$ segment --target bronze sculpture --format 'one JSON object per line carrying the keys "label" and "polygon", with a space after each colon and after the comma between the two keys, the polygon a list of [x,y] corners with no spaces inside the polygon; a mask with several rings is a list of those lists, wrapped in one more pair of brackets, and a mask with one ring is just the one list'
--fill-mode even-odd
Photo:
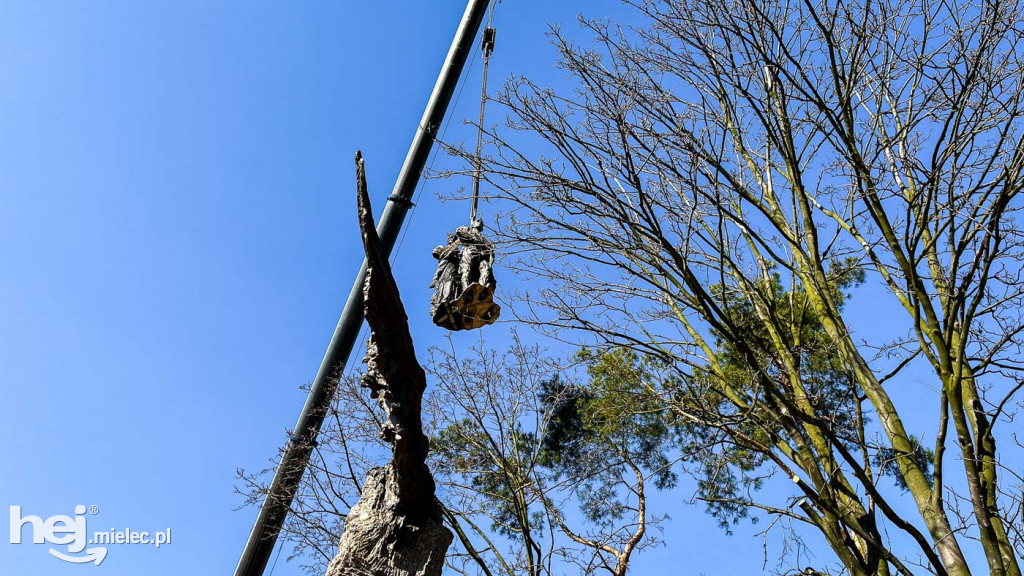
{"label": "bronze sculpture", "polygon": [[438,246],[433,251],[433,256],[439,261],[430,287],[435,290],[431,300],[430,313],[435,324],[451,330],[473,329],[492,324],[500,315],[500,306],[492,301],[496,284],[493,273],[494,245],[483,236],[483,222],[475,219],[470,226],[459,226],[453,234],[448,234],[448,246]]}

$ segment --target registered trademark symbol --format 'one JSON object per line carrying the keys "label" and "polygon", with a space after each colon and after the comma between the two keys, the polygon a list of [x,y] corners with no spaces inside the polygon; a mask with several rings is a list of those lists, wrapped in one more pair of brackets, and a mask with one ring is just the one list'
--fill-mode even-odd
{"label": "registered trademark symbol", "polygon": [[91,505],[89,509],[90,514],[94,514],[92,515],[98,514],[99,509],[97,505]]}

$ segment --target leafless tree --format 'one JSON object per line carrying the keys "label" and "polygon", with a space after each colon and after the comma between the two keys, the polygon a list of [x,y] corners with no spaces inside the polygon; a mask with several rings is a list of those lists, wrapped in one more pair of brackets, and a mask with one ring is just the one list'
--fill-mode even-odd
{"label": "leafless tree", "polygon": [[[656,392],[693,433],[718,443],[698,458],[710,509],[727,521],[755,509],[817,530],[836,556],[839,572],[859,575],[900,573],[971,574],[968,558],[983,556],[992,575],[1020,576],[1021,455],[1010,425],[1019,407],[1024,249],[1019,223],[1020,191],[1024,183],[1022,6],[1017,2],[872,1],[626,0],[642,23],[626,29],[608,21],[582,21],[592,45],[578,44],[557,29],[553,33],[561,67],[575,82],[575,90],[546,88],[523,78],[512,79],[497,100],[508,109],[508,125],[489,131],[494,147],[483,168],[495,201],[510,209],[497,220],[508,266],[533,283],[515,308],[519,316],[569,341],[591,338],[598,347],[626,348],[676,371]],[[847,297],[879,299],[883,336],[866,339],[852,332]],[[912,372],[924,381],[915,406],[900,406],[892,393]],[[776,503],[757,496],[760,484],[787,477],[793,497]],[[910,433],[905,418],[934,409],[927,439]]]}
{"label": "leafless tree", "polygon": [[[648,507],[648,492],[674,486],[673,467],[678,456],[672,433],[634,405],[633,411],[614,409],[613,426],[596,409],[586,423],[565,418],[595,380],[582,371],[580,359],[558,362],[535,346],[523,345],[516,336],[509,348],[501,351],[489,350],[483,341],[468,351],[434,348],[425,369],[431,384],[424,399],[424,425],[431,437],[430,468],[442,503],[444,523],[456,536],[447,556],[447,568],[458,575],[549,576],[570,570],[624,576],[637,552],[660,542],[660,525],[664,517]],[[358,378],[342,378],[338,393],[289,516],[284,536],[294,544],[293,554],[310,573],[322,573],[333,555],[350,509],[364,491],[362,480],[389,447],[378,435],[387,418],[359,385]],[[259,503],[266,490],[266,473],[243,474],[239,489],[250,503]],[[644,421],[657,422],[659,434],[638,434]],[[570,456],[558,442],[565,442],[568,434],[576,447]],[[627,394],[619,393],[616,401],[626,401]]]}
{"label": "leafless tree", "polygon": [[[625,574],[635,552],[659,542],[658,525],[664,519],[648,507],[648,491],[674,486],[672,436],[659,422],[658,435],[640,434],[649,416],[638,410],[617,410],[612,422],[603,420],[597,410],[588,410],[580,405],[595,383],[571,366],[562,366],[533,346],[525,346],[517,338],[504,352],[488,351],[483,342],[467,353],[437,349],[428,370],[439,377],[428,403],[435,427],[433,464],[454,528],[469,560],[462,569],[488,566],[487,574],[539,576],[564,573],[566,566],[575,566],[584,573]],[[586,419],[566,419],[569,414]]]}

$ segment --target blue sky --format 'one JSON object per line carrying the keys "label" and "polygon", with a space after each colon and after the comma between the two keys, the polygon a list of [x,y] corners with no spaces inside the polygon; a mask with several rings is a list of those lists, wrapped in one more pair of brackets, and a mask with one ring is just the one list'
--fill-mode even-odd
{"label": "blue sky", "polygon": [[[306,398],[299,386],[313,378],[362,257],[355,222],[352,155],[362,148],[377,209],[390,191],[465,3],[461,0],[428,2],[14,2],[0,1],[0,435],[0,497],[29,516],[72,515],[75,505],[98,506],[88,531],[129,528],[135,531],[173,530],[171,546],[114,546],[101,567],[68,565],[49,556],[44,545],[0,543],[0,565],[4,574],[226,574],[234,568],[256,510],[233,511],[242,501],[233,492],[235,468],[259,469],[276,451]],[[675,494],[665,507],[677,519],[665,534],[669,547],[643,552],[635,565],[637,573],[753,573],[762,567],[760,543],[745,528],[730,540],[706,517]],[[599,17],[622,10],[613,0],[578,3],[525,0],[499,5],[492,83],[516,72],[553,84],[563,79],[544,36],[549,22],[572,23],[580,10]],[[434,194],[467,185],[468,181],[427,181],[394,266],[421,352],[444,337],[427,319],[432,248],[467,217],[468,205],[436,202]],[[476,116],[480,64],[476,61],[451,117],[447,140],[473,142],[461,119]],[[299,567],[281,560],[274,574],[300,574]],[[510,273],[499,271],[499,282],[515,283]],[[492,328],[499,340],[507,324]]]}

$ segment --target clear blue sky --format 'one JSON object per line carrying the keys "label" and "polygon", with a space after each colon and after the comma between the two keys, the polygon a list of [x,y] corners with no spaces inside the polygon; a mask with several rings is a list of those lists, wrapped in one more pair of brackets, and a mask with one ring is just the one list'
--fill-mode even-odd
{"label": "clear blue sky", "polygon": [[[235,468],[260,469],[281,443],[305,399],[298,387],[313,378],[362,256],[355,227],[352,156],[359,147],[366,157],[371,191],[379,209],[388,195],[463,8],[463,0],[371,2],[0,1],[0,460],[0,493],[6,506],[21,505],[25,515],[72,515],[76,504],[100,507],[88,529],[173,530],[171,546],[114,546],[101,567],[69,565],[52,558],[42,545],[0,543],[0,574],[210,575],[231,573],[254,519],[255,510],[232,511],[241,501],[233,492]],[[731,541],[678,493],[667,506],[675,519],[667,548],[641,553],[635,572],[681,574],[756,572],[761,568],[760,542],[743,529]],[[498,44],[491,75],[496,81],[515,71],[552,83],[561,79],[544,36],[548,22],[572,23],[580,10],[599,17],[621,10],[615,1],[555,2],[505,0],[497,12]],[[434,265],[429,250],[466,217],[468,206],[436,203],[433,193],[467,183],[428,181],[395,266],[420,351],[443,336],[427,319],[427,287]],[[465,93],[453,113],[449,141],[472,140],[460,119],[476,116],[480,62],[475,61]],[[282,560],[274,574],[300,574]],[[500,282],[516,281],[499,271]]]}

